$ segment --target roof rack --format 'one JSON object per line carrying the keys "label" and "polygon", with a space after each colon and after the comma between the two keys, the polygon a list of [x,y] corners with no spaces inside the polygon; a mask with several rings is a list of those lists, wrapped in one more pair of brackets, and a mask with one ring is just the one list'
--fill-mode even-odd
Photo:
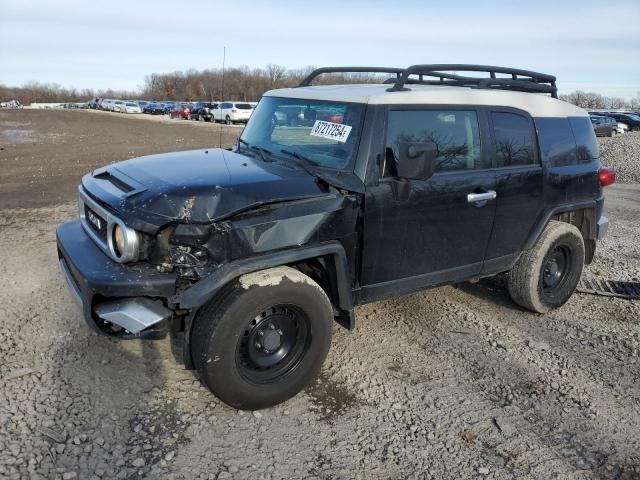
{"label": "roof rack", "polygon": [[[299,87],[309,86],[314,78],[322,74],[327,73],[386,73],[395,74],[395,78],[386,79],[383,83],[394,84],[387,91],[393,92],[410,90],[404,85],[412,84],[458,86],[487,89],[497,89],[550,94],[553,98],[557,98],[556,77],[548,74],[512,68],[481,65],[463,64],[426,64],[424,65],[414,65],[404,69],[380,67],[326,67],[317,69],[312,72],[300,83]],[[482,72],[488,74],[488,77],[460,75],[460,72]],[[498,78],[498,74],[511,76]]]}
{"label": "roof rack", "polygon": [[401,68],[385,67],[323,67],[314,70],[305,78],[300,83],[297,87],[304,87],[309,86],[314,79],[322,74],[331,73],[386,73],[395,74],[396,78],[400,78],[401,74],[406,70]]}

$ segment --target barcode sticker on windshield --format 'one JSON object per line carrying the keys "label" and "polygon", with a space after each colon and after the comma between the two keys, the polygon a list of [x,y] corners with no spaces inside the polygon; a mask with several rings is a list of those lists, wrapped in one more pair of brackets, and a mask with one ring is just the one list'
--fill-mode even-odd
{"label": "barcode sticker on windshield", "polygon": [[319,120],[316,120],[310,132],[311,137],[312,136],[320,137],[328,139],[336,140],[343,143],[346,142],[351,130],[352,126]]}

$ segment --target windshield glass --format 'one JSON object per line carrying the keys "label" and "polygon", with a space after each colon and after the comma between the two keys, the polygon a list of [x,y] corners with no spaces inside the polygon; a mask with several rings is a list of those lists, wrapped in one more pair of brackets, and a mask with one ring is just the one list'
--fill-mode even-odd
{"label": "windshield glass", "polygon": [[356,152],[360,135],[364,106],[360,104],[326,101],[270,97],[264,97],[257,106],[240,138],[249,145],[266,149],[284,160],[290,160],[291,156],[284,152],[293,152],[304,157],[314,164],[327,168],[340,169],[346,166],[352,159]]}

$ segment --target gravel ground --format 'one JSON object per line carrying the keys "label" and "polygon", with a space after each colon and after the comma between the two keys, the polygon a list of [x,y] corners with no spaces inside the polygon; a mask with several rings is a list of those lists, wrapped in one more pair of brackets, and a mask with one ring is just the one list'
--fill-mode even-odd
{"label": "gravel ground", "polygon": [[[640,478],[640,302],[577,294],[562,308],[545,315],[530,314],[511,303],[500,277],[471,284],[440,288],[357,308],[357,329],[350,333],[336,326],[332,348],[319,381],[285,404],[258,412],[237,411],[222,404],[201,385],[196,376],[173,361],[168,341],[120,342],[96,336],[84,324],[58,270],[53,232],[57,224],[75,216],[75,203],[52,204],[23,209],[0,208],[0,442],[0,479],[151,478],[155,479],[408,478],[532,478],[551,479]],[[640,185],[618,185],[608,189],[606,212],[612,222],[608,237],[601,244],[590,272],[608,277],[634,279],[640,277],[640,249],[637,238],[640,215]]]}
{"label": "gravel ground", "polygon": [[640,183],[640,132],[634,132],[610,137],[600,137],[598,138],[602,160],[605,165],[612,167],[616,170],[617,177],[617,181],[621,183]]}

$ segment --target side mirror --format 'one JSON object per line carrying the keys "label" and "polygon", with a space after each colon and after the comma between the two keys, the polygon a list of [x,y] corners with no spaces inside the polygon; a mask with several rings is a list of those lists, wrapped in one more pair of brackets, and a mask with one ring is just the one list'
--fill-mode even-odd
{"label": "side mirror", "polygon": [[437,149],[435,143],[431,142],[422,143],[412,142],[403,142],[399,144],[399,157],[396,162],[396,172],[398,177],[407,179],[422,180],[428,180],[434,173],[436,165]]}

